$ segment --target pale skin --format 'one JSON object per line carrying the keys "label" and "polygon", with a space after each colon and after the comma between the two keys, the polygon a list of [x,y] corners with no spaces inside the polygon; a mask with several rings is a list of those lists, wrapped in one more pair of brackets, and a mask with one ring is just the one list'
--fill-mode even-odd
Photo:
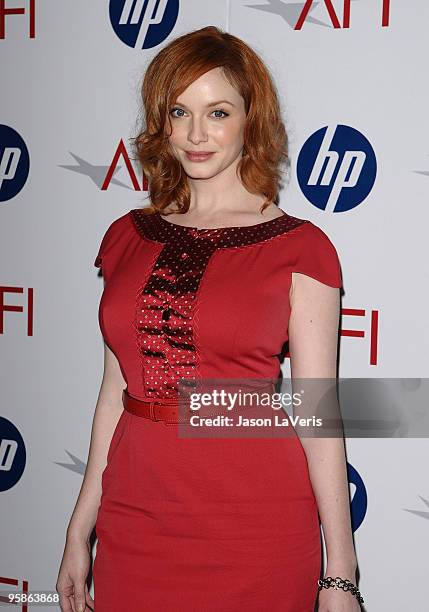
{"label": "pale skin", "polygon": [[[184,168],[192,194],[188,213],[174,213],[164,218],[174,223],[201,228],[254,225],[283,215],[273,203],[261,214],[260,209],[265,200],[263,194],[249,194],[237,175],[236,168],[243,151],[243,132],[246,118],[243,98],[224,76],[219,67],[204,74],[184,91],[170,110],[172,129],[166,124],[172,151]],[[66,544],[57,582],[62,612],[79,611],[78,604],[86,604],[85,611],[94,606],[85,583],[90,564],[89,539],[95,524],[101,496],[101,477],[107,461],[107,453],[114,430],[123,410],[121,393],[126,386],[116,356],[105,344],[104,355],[104,372],[94,417],[87,466],[79,496],[67,530]],[[289,344],[292,378],[335,378],[340,304],[339,290],[302,274],[293,272],[289,295],[291,307],[289,327]],[[352,538],[344,445],[343,438],[302,438],[301,442],[306,454],[311,482],[318,506],[326,545],[327,561],[326,575],[348,578],[355,584],[357,563]],[[319,612],[360,612],[360,605],[352,594],[330,588],[321,590],[319,597]],[[187,158],[185,151],[215,152],[204,162],[195,162]],[[230,102],[213,105],[221,100]]]}
{"label": "pale skin", "polygon": [[89,540],[95,524],[101,496],[101,475],[107,463],[107,453],[114,430],[123,411],[122,392],[126,385],[117,358],[108,346],[104,343],[104,370],[93,421],[88,459],[84,477],[80,491],[67,531],[66,543],[57,581],[56,588],[59,595],[61,611],[66,612],[80,612],[79,604],[84,606],[80,609],[87,611],[95,606],[87,588],[86,579],[90,566],[90,547]]}

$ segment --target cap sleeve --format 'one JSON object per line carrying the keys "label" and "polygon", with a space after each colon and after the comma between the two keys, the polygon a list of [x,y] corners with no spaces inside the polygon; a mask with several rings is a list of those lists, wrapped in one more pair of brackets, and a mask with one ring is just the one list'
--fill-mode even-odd
{"label": "cap sleeve", "polygon": [[131,225],[129,221],[129,212],[114,221],[109,225],[102,238],[94,263],[95,267],[101,268],[103,277],[106,282],[109,278],[116,264],[116,262],[120,257],[121,252],[129,236]]}
{"label": "cap sleeve", "polygon": [[339,288],[343,287],[339,258],[335,247],[329,238],[323,230],[311,222],[308,222],[299,228],[296,234],[298,241],[296,253],[296,260],[294,265],[292,271],[307,275],[323,283],[332,287]]}
{"label": "cap sleeve", "polygon": [[94,262],[94,266],[101,269],[104,280],[107,281],[110,274],[110,267],[108,264],[108,259],[110,259],[110,253],[112,246],[114,234],[114,221],[107,229],[102,239]]}
{"label": "cap sleeve", "polygon": [[99,247],[98,253],[96,257],[93,265],[99,268],[102,268],[103,258],[107,249],[107,245],[109,241],[109,235],[108,237],[109,230],[107,230],[102,239],[101,243]]}

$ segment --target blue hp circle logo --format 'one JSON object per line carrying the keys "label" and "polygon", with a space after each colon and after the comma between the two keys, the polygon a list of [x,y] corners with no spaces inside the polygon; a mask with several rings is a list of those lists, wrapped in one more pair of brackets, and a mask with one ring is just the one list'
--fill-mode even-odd
{"label": "blue hp circle logo", "polygon": [[377,171],[377,164],[375,154],[371,145],[364,135],[350,126],[340,125],[324,127],[312,134],[304,144],[300,152],[297,163],[297,175],[300,188],[308,200],[319,209],[337,213],[351,210],[363,202],[370,192],[374,184]]}
{"label": "blue hp circle logo", "polygon": [[26,145],[20,134],[10,127],[6,125],[0,125],[0,203],[9,200],[16,196],[22,189],[27,181],[30,165],[29,153]]}
{"label": "blue hp circle logo", "polygon": [[178,16],[179,6],[179,0],[110,0],[110,19],[114,30],[121,41],[131,47],[139,49],[148,49],[156,46],[165,40],[174,27]]}
{"label": "blue hp circle logo", "polygon": [[362,523],[366,514],[368,502],[366,488],[362,479],[358,472],[351,464],[347,462],[347,469],[348,481],[356,487],[351,504],[351,515],[352,531],[355,532]]}
{"label": "blue hp circle logo", "polygon": [[12,488],[20,479],[24,471],[26,463],[26,448],[22,437],[19,431],[14,424],[4,417],[0,417],[0,492],[6,491]]}

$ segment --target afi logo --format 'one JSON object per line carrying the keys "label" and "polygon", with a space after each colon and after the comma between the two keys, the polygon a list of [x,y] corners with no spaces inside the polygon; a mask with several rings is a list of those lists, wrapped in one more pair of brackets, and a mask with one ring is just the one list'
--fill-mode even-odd
{"label": "afi logo", "polygon": [[377,167],[376,157],[373,148],[363,134],[351,127],[343,125],[325,127],[312,134],[304,144],[298,157],[297,164],[297,178],[302,191],[308,200],[319,209],[331,212],[343,212],[351,210],[363,202],[370,192],[375,182]]}
{"label": "afi logo", "polygon": [[154,47],[164,41],[173,29],[178,16],[179,6],[179,0],[110,0],[109,13],[112,26],[118,37],[128,46],[139,49],[146,49]]}
{"label": "afi logo", "polygon": [[16,16],[21,15],[28,16],[28,22],[29,38],[35,38],[36,3],[35,0],[28,0],[21,2],[26,6],[16,7],[7,7],[5,0],[0,0],[0,39],[6,39],[6,17]]}
{"label": "afi logo", "polygon": [[133,167],[125,145],[123,139],[121,138],[112,159],[110,165],[93,164],[77,155],[72,153],[73,158],[77,161],[77,165],[61,165],[62,168],[79,173],[81,175],[86,175],[102,190],[107,190],[111,184],[129,189],[128,185],[124,182],[116,178],[116,174],[123,166],[118,164],[121,158],[124,161],[128,174],[133,186],[136,191],[148,191],[148,180],[143,172],[143,177],[142,185],[140,186],[138,177]]}
{"label": "afi logo", "polygon": [[[379,334],[379,309],[367,310],[363,308],[341,308],[341,320],[346,316],[354,317],[358,317],[359,325],[362,325],[363,329],[356,329],[355,325],[352,329],[343,327],[343,323],[341,321],[340,329],[340,336],[360,339],[364,339],[368,347],[368,356],[370,366],[376,366],[379,362],[378,354]],[[290,354],[288,350],[285,356],[290,359]],[[362,323],[359,322],[363,319]]]}
{"label": "afi logo", "polygon": [[8,126],[0,124],[0,201],[6,201],[12,198],[21,191],[27,179],[29,172],[29,155],[27,147],[23,139],[15,130]]}
{"label": "afi logo", "polygon": [[[351,0],[343,0],[343,21],[342,26],[331,0],[323,0],[328,14],[332,24],[335,29],[344,28],[350,28]],[[319,1],[315,2],[312,0],[306,0],[305,4],[299,17],[295,27],[296,31],[301,29],[306,19],[308,14],[315,6],[319,5]],[[390,4],[390,0],[381,0],[381,21],[382,27],[387,27],[389,24]]]}
{"label": "afi logo", "polygon": [[[307,0],[299,2],[293,1],[288,2],[281,0],[267,0],[267,4],[248,5],[248,8],[267,12],[271,14],[278,14],[295,30],[302,30],[303,26],[305,22],[315,25],[326,27],[327,23],[317,17],[326,15],[334,29],[346,29],[350,28],[351,18],[351,0],[343,0],[342,5],[340,1],[337,3],[342,10],[342,15],[335,10],[332,0]],[[381,27],[388,27],[390,20],[390,0],[379,0],[373,3],[372,10],[376,12],[378,20],[381,20]]]}
{"label": "afi logo", "polygon": [[364,338],[369,345],[369,361],[370,365],[378,365],[378,347],[379,325],[379,310],[369,310],[354,308],[341,308],[341,316],[350,316],[364,318],[367,329],[346,329],[341,326],[340,335],[355,338]]}
{"label": "afi logo", "polygon": [[24,470],[26,462],[26,451],[23,439],[19,431],[10,421],[3,417],[0,417],[0,491],[5,491],[11,489],[20,479]]}

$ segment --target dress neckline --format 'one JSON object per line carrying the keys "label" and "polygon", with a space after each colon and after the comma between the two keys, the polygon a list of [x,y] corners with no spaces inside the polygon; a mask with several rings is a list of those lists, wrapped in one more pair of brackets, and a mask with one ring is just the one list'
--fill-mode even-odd
{"label": "dress neckline", "polygon": [[277,221],[283,219],[288,216],[286,212],[279,208],[283,214],[281,216],[258,223],[245,226],[226,226],[214,228],[200,228],[192,226],[185,226],[166,220],[165,216],[158,211],[155,212],[163,223],[174,228],[178,228],[181,230],[189,230],[193,233],[200,232],[212,232],[216,230],[244,230],[249,229],[252,231],[256,228],[260,226],[264,227]]}
{"label": "dress neckline", "polygon": [[131,218],[138,232],[143,238],[160,243],[193,245],[199,247],[214,245],[218,249],[224,249],[234,247],[241,247],[253,244],[262,244],[277,236],[288,233],[300,225],[309,223],[309,221],[292,216],[281,209],[283,214],[278,217],[256,224],[245,226],[231,226],[215,228],[199,228],[191,226],[184,226],[166,220],[158,210],[143,208],[130,210]]}

